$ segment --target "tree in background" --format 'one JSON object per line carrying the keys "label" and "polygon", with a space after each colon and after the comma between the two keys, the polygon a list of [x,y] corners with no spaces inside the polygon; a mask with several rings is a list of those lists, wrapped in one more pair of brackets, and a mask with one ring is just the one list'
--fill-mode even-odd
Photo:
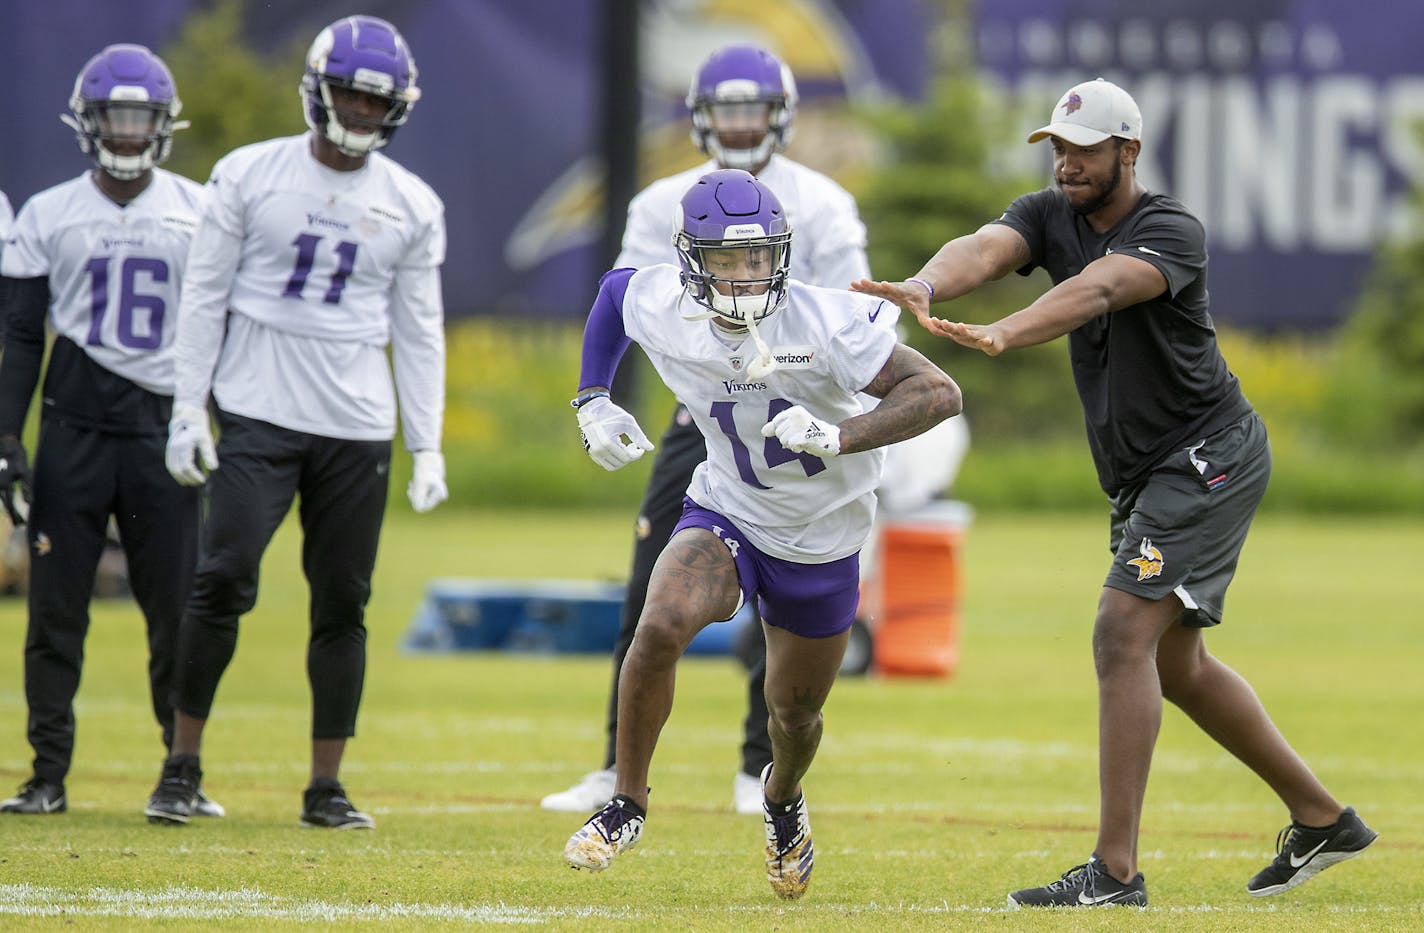
{"label": "tree in background", "polygon": [[[1340,440],[1391,450],[1424,453],[1424,231],[1383,243],[1358,303],[1337,334],[1337,359],[1325,402],[1326,429]],[[1424,218],[1424,187],[1415,190],[1412,200],[1417,217]]]}
{"label": "tree in background", "polygon": [[219,0],[208,8],[196,10],[187,20],[176,38],[160,52],[173,73],[184,106],[180,117],[192,123],[176,138],[172,156],[164,167],[201,182],[206,181],[216,160],[238,146],[277,136],[295,134],[305,130],[298,90],[304,67],[305,44],[297,41],[282,53],[266,58],[252,50],[243,33],[244,0]]}
{"label": "tree in background", "polygon": [[[887,160],[857,197],[869,235],[868,252],[873,275],[890,281],[911,276],[948,240],[970,232],[998,217],[1015,197],[1043,186],[1049,178],[1008,175],[998,169],[997,155],[1006,148],[1025,146],[1016,112],[975,70],[968,40],[969,20],[958,2],[948,3],[935,38],[936,77],[926,100],[915,106],[886,106],[864,114],[887,148]],[[908,318],[909,342],[953,375],[964,391],[966,414],[978,438],[1082,437],[1082,417],[1073,391],[1067,353],[1059,340],[995,360],[929,335]],[[1049,287],[1043,271],[1027,278],[1012,275],[991,287],[934,308],[937,315],[975,322],[992,321],[1028,304]]]}

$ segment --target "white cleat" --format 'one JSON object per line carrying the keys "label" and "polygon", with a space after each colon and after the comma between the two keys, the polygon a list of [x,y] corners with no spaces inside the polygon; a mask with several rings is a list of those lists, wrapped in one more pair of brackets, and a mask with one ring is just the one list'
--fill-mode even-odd
{"label": "white cleat", "polygon": [[590,813],[599,809],[615,794],[616,771],[610,768],[589,773],[573,786],[567,790],[547,795],[539,802],[542,808],[561,812]]}
{"label": "white cleat", "polygon": [[564,851],[565,861],[575,869],[585,868],[597,872],[607,868],[615,857],[635,847],[640,839],[645,813],[634,803],[624,796],[615,796],[597,812],[569,839]]}
{"label": "white cleat", "polygon": [[[807,806],[803,792],[789,814],[774,815],[763,804],[763,811],[766,840],[766,861],[767,877],[775,894],[782,899],[792,900],[800,898],[808,888],[813,867],[814,853]],[[763,788],[772,768],[771,763],[763,770],[760,783]]]}

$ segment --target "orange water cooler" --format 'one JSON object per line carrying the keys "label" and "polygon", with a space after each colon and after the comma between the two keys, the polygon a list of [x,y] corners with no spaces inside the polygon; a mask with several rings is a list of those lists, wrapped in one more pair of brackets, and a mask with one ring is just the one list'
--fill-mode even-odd
{"label": "orange water cooler", "polygon": [[870,572],[865,575],[861,613],[872,631],[872,671],[885,676],[951,676],[958,668],[960,653],[963,539],[972,518],[972,510],[966,503],[943,499],[906,514],[886,517],[879,524],[872,551]]}

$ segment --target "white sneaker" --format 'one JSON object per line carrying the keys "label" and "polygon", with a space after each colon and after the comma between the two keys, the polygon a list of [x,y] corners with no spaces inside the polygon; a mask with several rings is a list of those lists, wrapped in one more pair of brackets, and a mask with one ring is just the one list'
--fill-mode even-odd
{"label": "white sneaker", "polygon": [[763,813],[763,799],[760,778],[739,771],[734,778],[733,795],[733,808],[736,813],[754,815]]}
{"label": "white sneaker", "polygon": [[611,768],[588,773],[576,784],[567,790],[545,796],[540,803],[541,808],[562,812],[590,813],[598,810],[614,796],[616,781],[616,770]]}

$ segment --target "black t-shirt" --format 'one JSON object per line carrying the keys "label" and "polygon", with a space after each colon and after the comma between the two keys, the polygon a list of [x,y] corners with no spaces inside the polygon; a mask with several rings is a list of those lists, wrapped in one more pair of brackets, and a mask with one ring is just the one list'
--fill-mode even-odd
{"label": "black t-shirt", "polygon": [[1168,289],[1156,298],[1090,320],[1068,334],[1072,370],[1084,411],[1087,434],[1102,488],[1111,495],[1142,479],[1167,455],[1245,417],[1252,409],[1221,355],[1207,302],[1205,233],[1199,221],[1174,199],[1151,192],[1144,194],[1130,214],[1104,235],[1094,231],[1084,218],[1074,213],[1060,191],[1051,187],[1019,197],[997,221],[1019,232],[1028,243],[1032,259],[1018,271],[1025,276],[1038,266],[1046,269],[1055,285],[1080,272],[1089,263],[1110,253],[1132,255],[1160,269]]}

